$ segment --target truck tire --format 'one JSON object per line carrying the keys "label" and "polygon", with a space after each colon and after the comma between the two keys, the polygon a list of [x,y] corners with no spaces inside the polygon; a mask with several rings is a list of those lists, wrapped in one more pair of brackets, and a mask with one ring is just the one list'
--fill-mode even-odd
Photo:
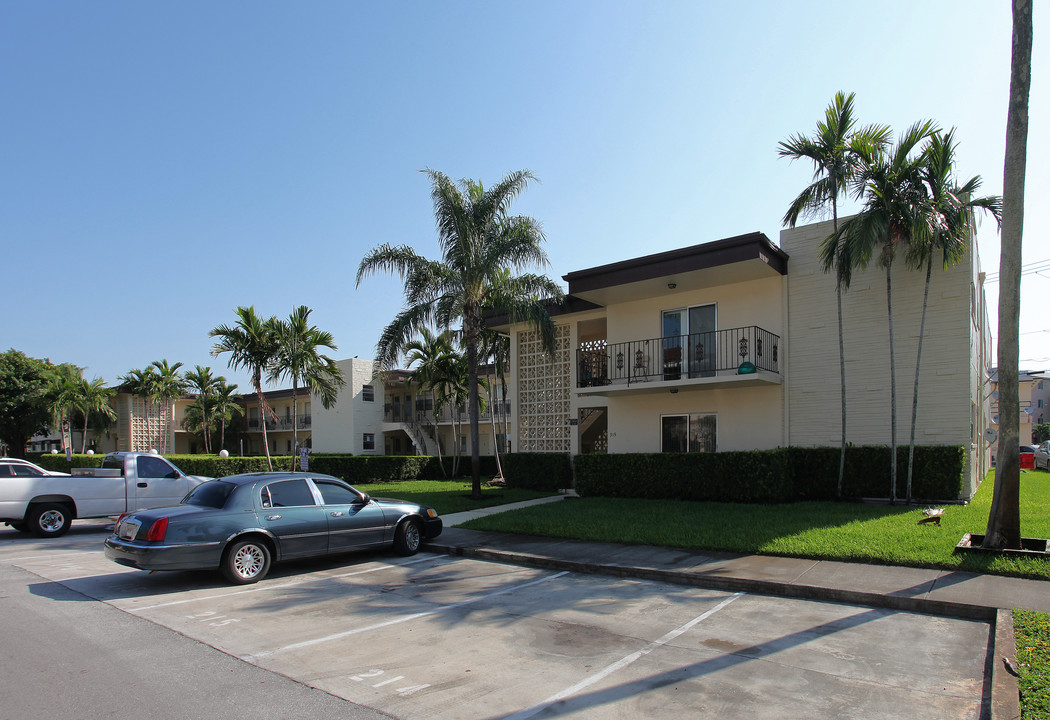
{"label": "truck tire", "polygon": [[66,533],[70,528],[72,521],[72,513],[67,505],[55,503],[41,503],[31,507],[26,518],[29,532],[37,537],[57,537]]}

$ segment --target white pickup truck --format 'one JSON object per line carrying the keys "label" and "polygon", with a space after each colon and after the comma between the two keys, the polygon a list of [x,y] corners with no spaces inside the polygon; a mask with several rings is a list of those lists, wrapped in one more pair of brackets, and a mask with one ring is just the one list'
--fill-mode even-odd
{"label": "white pickup truck", "polygon": [[177,504],[193,487],[212,478],[187,475],[163,457],[154,454],[127,452],[115,452],[105,455],[101,468],[74,468],[70,476],[18,477],[0,478],[0,521],[22,532],[27,532],[39,537],[57,537],[68,531],[73,519],[118,516],[127,511],[145,509]]}

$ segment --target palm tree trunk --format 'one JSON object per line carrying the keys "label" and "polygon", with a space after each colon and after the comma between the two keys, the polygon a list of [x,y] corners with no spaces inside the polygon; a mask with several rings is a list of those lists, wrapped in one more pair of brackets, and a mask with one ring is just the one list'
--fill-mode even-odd
{"label": "palm tree trunk", "polygon": [[442,460],[440,430],[438,415],[439,415],[436,393],[431,389],[433,403],[432,412],[434,423],[435,442],[437,449],[437,455],[439,462],[439,467],[443,477],[448,478]]}
{"label": "palm tree trunk", "polygon": [[993,549],[1021,549],[1019,503],[1020,470],[1019,463],[1019,445],[1018,348],[1020,293],[1029,96],[1031,83],[1032,25],[1032,4],[1030,0],[1013,0],[1013,36],[1005,161],[1000,263],[1000,280],[998,344],[998,372],[1000,400],[1000,430],[993,496],[983,547]]}
{"label": "palm tree trunk", "polygon": [[917,410],[922,349],[930,283],[932,271],[932,254],[927,263],[923,306],[921,317],[913,395],[911,425],[909,445],[909,454],[906,487],[906,502],[911,505],[912,499],[912,489],[915,440],[917,421]]}
{"label": "palm tree trunk", "polygon": [[293,407],[292,417],[293,429],[293,450],[291,464],[291,471],[294,473],[298,456],[297,423],[297,378],[293,375],[293,393],[292,397]]}
{"label": "palm tree trunk", "polygon": [[492,435],[494,454],[497,466],[497,477],[502,479],[503,475],[499,455],[499,449],[496,440],[496,430],[495,415],[496,409],[493,401],[495,397],[491,385],[488,387],[490,410],[490,423]]}
{"label": "palm tree trunk", "polygon": [[260,406],[260,416],[262,425],[263,441],[265,454],[269,471],[273,470],[272,462],[269,449],[267,432],[266,427],[267,415],[266,411],[268,408],[261,387],[261,372],[256,369],[255,378],[255,386]]}
{"label": "palm tree trunk", "polygon": [[[843,311],[842,306],[842,286],[836,273],[836,290],[840,368],[841,422],[841,437],[839,471],[836,493],[836,498],[841,498],[843,487],[847,437],[846,392],[846,381],[844,351]],[[837,239],[838,234],[837,211],[837,195],[833,195],[832,199],[833,217],[833,229]]]}
{"label": "palm tree trunk", "polygon": [[887,302],[889,333],[891,405],[891,481],[890,504],[895,504],[896,500],[897,476],[897,446],[896,423],[896,393],[895,370],[895,360],[891,282],[891,264],[887,262],[886,267]]}
{"label": "palm tree trunk", "polygon": [[82,454],[86,454],[86,442],[88,427],[88,416],[86,411],[84,414],[83,436],[82,439]]}
{"label": "palm tree trunk", "polygon": [[472,494],[472,499],[481,499],[480,461],[479,444],[479,409],[478,372],[477,323],[470,313],[470,327],[466,334],[467,338],[468,388],[468,413],[470,430],[471,452]]}

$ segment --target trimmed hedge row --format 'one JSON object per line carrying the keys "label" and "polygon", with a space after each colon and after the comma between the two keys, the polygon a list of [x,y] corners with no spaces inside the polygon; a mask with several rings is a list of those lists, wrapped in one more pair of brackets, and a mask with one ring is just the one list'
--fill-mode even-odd
{"label": "trimmed hedge row", "polygon": [[[791,448],[774,450],[701,454],[649,453],[600,455],[577,455],[574,459],[577,492],[582,495],[757,503],[835,499],[840,448]],[[918,500],[951,501],[958,499],[964,486],[965,451],[959,446],[916,446],[912,496]],[[843,498],[889,497],[889,448],[876,446],[847,447]],[[904,497],[907,475],[908,447],[898,448],[897,497]]]}
{"label": "trimmed hedge row", "polygon": [[[429,456],[363,456],[328,454],[316,454],[309,457],[310,471],[336,476],[354,484],[421,479],[445,479],[451,477],[452,458]],[[540,453],[518,453],[500,457],[508,486],[530,489],[553,490],[572,486],[572,471],[567,455]],[[164,456],[187,474],[218,477],[241,473],[267,471],[267,464],[265,456],[233,457],[222,458],[214,455],[186,454],[170,454]],[[41,454],[31,460],[45,469],[66,472],[72,467],[100,467],[105,454],[74,454],[71,466],[63,454]],[[491,478],[497,474],[495,456],[482,456],[480,471],[483,478]],[[292,455],[271,455],[274,470],[291,469]],[[470,475],[470,457],[460,457],[459,476]]]}

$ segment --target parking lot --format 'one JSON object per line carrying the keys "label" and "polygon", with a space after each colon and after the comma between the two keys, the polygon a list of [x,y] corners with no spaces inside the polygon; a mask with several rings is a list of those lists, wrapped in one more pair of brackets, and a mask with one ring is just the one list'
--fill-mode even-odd
{"label": "parking lot", "polygon": [[0,530],[0,562],[27,570],[40,579],[30,591],[46,595],[51,582],[176,631],[253,664],[399,718],[662,718],[679,716],[723,718],[894,718],[922,715],[940,718],[980,718],[990,628],[986,623],[841,604],[781,598],[515,566],[423,552],[409,559],[382,552],[279,565],[258,586],[232,587],[210,573],[147,573],[125,569],[105,559],[101,551],[106,525],[79,522],[67,537],[38,541],[6,529]]}

